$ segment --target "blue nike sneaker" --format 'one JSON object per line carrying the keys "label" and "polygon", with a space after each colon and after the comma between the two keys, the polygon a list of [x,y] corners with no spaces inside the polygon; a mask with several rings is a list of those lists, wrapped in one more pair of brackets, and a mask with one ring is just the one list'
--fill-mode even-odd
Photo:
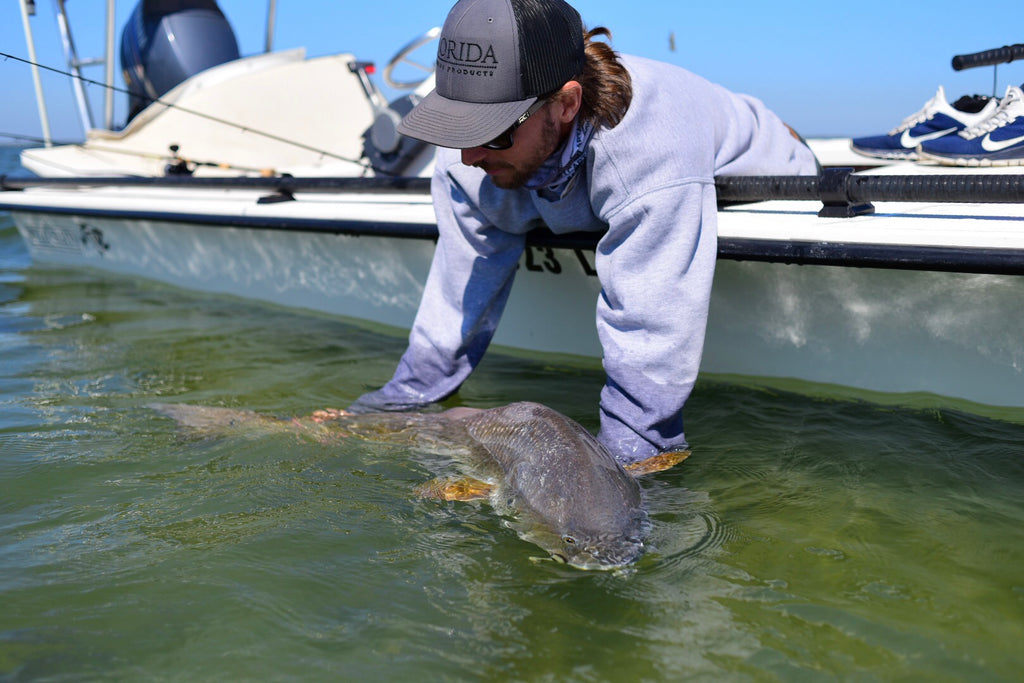
{"label": "blue nike sneaker", "polygon": [[991,116],[998,106],[998,100],[982,95],[964,96],[951,105],[946,98],[944,88],[940,85],[936,94],[921,110],[903,120],[900,125],[885,135],[854,138],[851,144],[853,150],[863,155],[890,160],[912,160],[917,158],[917,148],[924,142],[941,138],[965,129]]}
{"label": "blue nike sneaker", "polygon": [[1018,87],[1010,85],[999,107],[992,116],[956,134],[922,143],[919,150],[920,158],[935,161],[947,165],[970,166],[1009,166],[1024,165],[1024,92]]}

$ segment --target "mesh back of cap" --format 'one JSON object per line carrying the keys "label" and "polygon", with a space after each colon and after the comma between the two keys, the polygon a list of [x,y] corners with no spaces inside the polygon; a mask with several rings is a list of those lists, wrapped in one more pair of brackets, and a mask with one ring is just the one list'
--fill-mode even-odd
{"label": "mesh back of cap", "polygon": [[520,54],[523,92],[525,96],[538,96],[551,92],[582,72],[584,61],[582,21],[577,11],[561,0],[513,0],[512,9],[519,28]]}

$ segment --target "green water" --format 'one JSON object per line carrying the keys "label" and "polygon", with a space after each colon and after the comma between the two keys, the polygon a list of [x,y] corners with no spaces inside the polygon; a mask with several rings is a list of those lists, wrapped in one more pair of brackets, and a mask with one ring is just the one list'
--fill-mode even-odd
{"label": "green water", "polygon": [[[627,573],[590,573],[538,560],[540,550],[521,540],[484,504],[420,501],[413,488],[437,474],[438,462],[405,447],[360,442],[314,443],[286,435],[198,439],[177,433],[174,424],[146,407],[153,401],[181,401],[299,415],[324,406],[341,406],[389,378],[404,342],[333,319],[81,272],[33,267],[7,215],[0,215],[0,680],[548,680],[552,681],[695,680],[1019,680],[1024,666],[1024,425],[940,409],[909,409],[703,380],[686,414],[694,455],[681,466],[642,482],[652,519],[652,551]],[[594,429],[596,401],[603,378],[599,368],[491,354],[454,402],[483,407],[526,399],[546,403]]]}

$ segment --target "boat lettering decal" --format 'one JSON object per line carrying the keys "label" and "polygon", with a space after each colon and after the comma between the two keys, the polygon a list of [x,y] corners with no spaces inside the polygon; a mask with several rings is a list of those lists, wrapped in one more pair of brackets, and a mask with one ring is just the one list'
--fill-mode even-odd
{"label": "boat lettering decal", "polygon": [[598,273],[595,267],[590,262],[584,250],[580,249],[573,249],[585,274],[591,277],[596,277]]}
{"label": "boat lettering decal", "polygon": [[[549,247],[538,247],[528,246],[525,250],[525,266],[527,270],[537,272],[546,271],[554,274],[558,274],[562,272],[562,267],[555,255],[553,249]],[[538,262],[535,252],[540,252],[540,262]]]}
{"label": "boat lettering decal", "polygon": [[92,251],[101,256],[110,249],[110,245],[105,239],[102,230],[84,223],[80,224],[80,239],[83,251]]}
{"label": "boat lettering decal", "polygon": [[[551,247],[535,246],[527,246],[524,251],[524,261],[522,265],[526,270],[534,272],[545,272],[558,275],[564,272],[563,266],[555,249]],[[596,277],[598,273],[583,249],[572,249],[585,276]],[[557,251],[567,251],[561,249]]]}
{"label": "boat lettering decal", "polygon": [[52,225],[40,224],[24,226],[23,231],[31,249],[37,249],[55,251],[81,252],[81,244],[79,235],[71,229]]}

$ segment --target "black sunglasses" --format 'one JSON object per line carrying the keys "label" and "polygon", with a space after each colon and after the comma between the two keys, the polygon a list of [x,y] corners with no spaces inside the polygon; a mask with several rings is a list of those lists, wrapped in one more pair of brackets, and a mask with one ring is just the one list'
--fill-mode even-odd
{"label": "black sunglasses", "polygon": [[507,129],[489,142],[480,145],[480,147],[491,150],[506,150],[510,148],[514,145],[513,132],[546,104],[550,96],[540,98],[521,116]]}

